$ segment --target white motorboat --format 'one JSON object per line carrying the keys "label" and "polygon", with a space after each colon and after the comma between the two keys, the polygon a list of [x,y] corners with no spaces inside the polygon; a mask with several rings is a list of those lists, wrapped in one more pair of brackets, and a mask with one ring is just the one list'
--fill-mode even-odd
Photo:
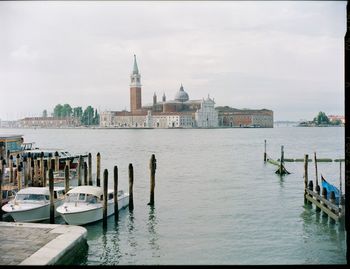
{"label": "white motorboat", "polygon": [[[13,219],[17,222],[36,222],[46,220],[50,218],[50,193],[48,187],[28,187],[17,192],[15,198],[3,206],[2,209],[5,212],[9,213]],[[54,187],[54,203],[56,208],[63,203],[64,199],[64,187]],[[55,215],[57,216],[57,212]]]}
{"label": "white motorboat", "polygon": [[[69,225],[82,225],[90,223],[97,221],[102,220],[103,216],[103,188],[95,186],[79,186],[68,191],[66,195],[65,202],[60,206],[56,210]],[[117,195],[118,203],[118,210],[119,210],[129,205],[129,194],[124,192],[123,190],[119,190]],[[114,214],[114,191],[108,188],[107,197],[107,216]]]}

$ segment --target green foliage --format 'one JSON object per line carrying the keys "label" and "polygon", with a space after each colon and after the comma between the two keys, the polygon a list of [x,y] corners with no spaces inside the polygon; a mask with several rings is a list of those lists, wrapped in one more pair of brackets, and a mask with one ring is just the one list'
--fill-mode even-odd
{"label": "green foliage", "polygon": [[81,122],[82,125],[98,125],[99,123],[99,115],[96,108],[95,110],[90,104],[84,111],[82,107],[80,107],[80,106],[72,108],[69,104],[63,104],[65,105],[57,104],[54,109],[54,111],[52,115],[55,117],[74,117],[78,118]]}
{"label": "green foliage", "polygon": [[330,123],[329,119],[324,112],[319,112],[317,116],[313,119],[313,123],[314,122],[319,125],[320,124],[328,124]]}

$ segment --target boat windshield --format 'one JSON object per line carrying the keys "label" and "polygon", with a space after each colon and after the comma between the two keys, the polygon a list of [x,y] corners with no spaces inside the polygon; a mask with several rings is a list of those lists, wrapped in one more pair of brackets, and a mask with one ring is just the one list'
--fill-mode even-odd
{"label": "boat windshield", "polygon": [[42,201],[49,200],[49,195],[37,194],[17,194],[16,196],[16,200],[19,201]]}
{"label": "boat windshield", "polygon": [[68,202],[85,202],[85,194],[83,193],[69,193],[71,194],[67,194],[66,197],[65,201]]}

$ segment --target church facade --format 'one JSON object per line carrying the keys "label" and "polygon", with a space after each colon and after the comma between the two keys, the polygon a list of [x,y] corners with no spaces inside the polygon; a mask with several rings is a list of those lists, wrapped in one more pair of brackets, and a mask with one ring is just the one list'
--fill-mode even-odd
{"label": "church facade", "polygon": [[195,128],[236,127],[254,127],[273,128],[273,111],[266,109],[257,110],[247,109],[237,109],[226,106],[222,107],[215,107],[214,99],[209,97],[196,100],[190,99],[182,84],[176,93],[173,100],[167,100],[165,93],[163,93],[161,101],[159,101],[155,92],[151,103],[142,106],[142,94],[141,75],[139,71],[135,54],[132,72],[130,76],[130,111],[106,111],[100,112],[100,127],[121,128]]}

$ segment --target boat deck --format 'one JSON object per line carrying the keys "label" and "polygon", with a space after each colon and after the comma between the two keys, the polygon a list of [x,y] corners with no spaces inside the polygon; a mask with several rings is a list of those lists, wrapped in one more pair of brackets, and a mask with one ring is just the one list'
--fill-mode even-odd
{"label": "boat deck", "polygon": [[70,225],[50,224],[20,223],[0,222],[0,265],[45,265],[56,264],[68,254],[74,252],[71,250],[78,248],[82,243],[86,242],[87,230],[83,227]]}

